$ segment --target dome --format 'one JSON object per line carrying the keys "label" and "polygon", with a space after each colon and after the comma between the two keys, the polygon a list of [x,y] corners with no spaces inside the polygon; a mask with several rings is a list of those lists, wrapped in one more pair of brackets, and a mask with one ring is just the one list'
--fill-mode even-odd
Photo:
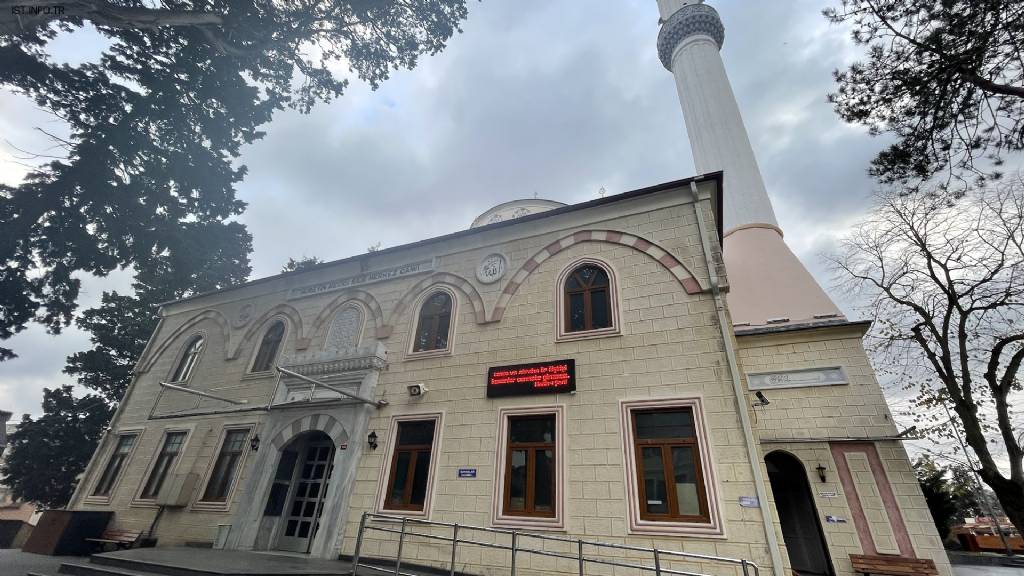
{"label": "dome", "polygon": [[523,199],[507,202],[494,206],[477,217],[470,226],[474,228],[538,213],[565,206],[566,204],[555,201],[535,198],[533,199]]}

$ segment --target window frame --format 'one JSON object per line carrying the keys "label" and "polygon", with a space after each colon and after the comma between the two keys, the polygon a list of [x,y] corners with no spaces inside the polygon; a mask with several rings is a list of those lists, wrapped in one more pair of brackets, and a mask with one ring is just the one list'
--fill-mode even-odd
{"label": "window frame", "polygon": [[[495,475],[492,514],[492,524],[496,526],[519,527],[565,531],[566,476],[567,455],[565,408],[564,404],[550,405],[510,408],[500,408],[498,414],[498,438],[495,462]],[[552,514],[526,514],[507,511],[507,505],[509,498],[508,490],[510,468],[509,461],[513,444],[509,438],[511,420],[518,418],[541,417],[542,416],[554,416],[555,432],[553,447],[555,461],[553,469],[554,478],[553,510]]]}
{"label": "window frame", "polygon": [[[634,409],[630,411],[632,431],[634,436],[634,448],[637,467],[637,485],[641,519],[662,522],[705,523],[710,521],[705,483],[701,462],[701,452],[697,438],[696,425],[694,437],[684,438],[636,439],[638,415],[689,410],[691,414],[691,420],[695,420],[691,407],[661,407],[649,409]],[[696,516],[679,513],[679,503],[673,490],[667,488],[673,484],[669,480],[674,469],[672,465],[671,452],[675,447],[690,447],[698,456],[694,459],[699,512]],[[665,514],[653,513],[646,510],[642,503],[646,501],[646,483],[641,481],[646,471],[641,454],[644,448],[659,448],[661,453],[663,480],[665,480],[669,512]]]}
{"label": "window frame", "polygon": [[[172,366],[167,378],[167,383],[179,385],[188,385],[190,382],[207,348],[208,337],[205,332],[194,332],[185,340],[185,344],[181,347]],[[174,380],[178,370],[196,339],[202,340],[202,345],[196,355],[195,360],[189,368],[184,378],[179,380]]]}
{"label": "window frame", "polygon": [[[427,288],[417,299],[413,308],[415,312],[412,316],[406,357],[410,359],[439,356],[446,356],[452,354],[458,316],[459,312],[458,305],[458,298],[455,291],[444,285],[434,285]],[[451,313],[449,323],[447,343],[445,348],[416,351],[415,349],[422,308],[430,297],[441,291],[446,292],[451,300]]]}
{"label": "window frame", "polygon": [[[616,336],[621,333],[617,276],[613,267],[603,260],[590,257],[585,257],[574,260],[562,269],[555,285],[556,315],[555,319],[556,331],[556,342]],[[568,281],[574,272],[581,267],[589,265],[598,267],[603,270],[608,278],[608,301],[610,326],[596,329],[572,331],[568,330],[569,308],[566,286]]]}
{"label": "window frame", "polygon": [[150,461],[145,470],[132,504],[153,505],[160,492],[147,499],[143,494],[157,465],[166,443],[167,437],[171,434],[179,433],[185,435],[177,455],[166,473],[161,485],[161,490],[166,486],[167,480],[173,476],[178,468],[187,450],[192,437],[193,427],[163,429],[160,440]]}
{"label": "window frame", "polygon": [[[639,534],[678,535],[717,537],[725,537],[724,524],[721,518],[721,505],[711,447],[704,414],[702,396],[693,397],[647,400],[620,400],[620,421],[626,465],[624,469],[628,512],[628,533]],[[693,445],[697,451],[695,462],[698,475],[698,497],[706,512],[706,516],[667,516],[647,513],[642,505],[645,487],[641,479],[640,449],[644,446],[662,446],[663,463],[665,456],[665,445]],[[695,435],[692,441],[679,439],[637,440],[635,430],[635,413],[654,412],[689,408],[692,415]],[[667,479],[670,473],[666,468],[665,474]]]}
{"label": "window frame", "polygon": [[[282,350],[289,335],[289,324],[285,318],[280,316],[276,316],[265,322],[266,328],[261,331],[261,336],[257,345],[254,350],[246,375],[264,375],[273,373],[275,361],[279,358]],[[282,323],[283,329],[280,340],[270,359],[270,367],[265,370],[256,370],[256,364],[259,359],[263,345],[270,331],[277,323]]]}
{"label": "window frame", "polygon": [[[431,511],[436,483],[438,465],[443,428],[444,412],[431,412],[392,416],[387,435],[387,442],[383,447],[385,451],[382,459],[378,484],[377,512],[402,516],[429,517]],[[405,422],[434,420],[434,435],[430,450],[431,455],[427,479],[427,484],[422,509],[389,507],[387,502],[396,463],[398,432],[399,423]]]}
{"label": "window frame", "polygon": [[[98,470],[98,474],[93,480],[88,494],[85,498],[85,502],[98,503],[109,503],[112,499],[125,475],[128,466],[132,460],[134,454],[142,440],[144,429],[125,429],[119,431],[115,434],[116,438],[111,444],[105,455],[103,467]],[[134,436],[135,440],[122,461],[121,466],[108,491],[104,494],[97,494],[96,491],[108,468],[120,442],[121,438],[126,436]]]}
{"label": "window frame", "polygon": [[[195,510],[225,511],[229,510],[250,450],[249,444],[255,429],[255,424],[240,424],[226,424],[222,429],[214,453],[207,464],[200,490],[195,495],[196,500],[190,507]],[[235,469],[236,471],[228,487],[224,500],[206,500],[206,494],[216,468],[217,463],[229,434],[234,431],[244,431],[246,435],[242,443],[242,449]]]}

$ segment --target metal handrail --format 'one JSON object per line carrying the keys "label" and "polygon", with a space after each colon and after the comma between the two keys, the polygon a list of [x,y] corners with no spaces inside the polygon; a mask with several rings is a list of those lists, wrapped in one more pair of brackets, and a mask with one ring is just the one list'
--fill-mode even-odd
{"label": "metal handrail", "polygon": [[[364,512],[361,518],[352,565],[352,576],[356,575],[359,568],[402,576],[417,576],[401,570],[404,542],[407,537],[416,537],[452,543],[452,548],[448,574],[452,576],[456,574],[457,545],[464,544],[511,551],[510,576],[516,575],[516,558],[518,554],[530,554],[578,561],[578,576],[584,576],[586,563],[597,564],[652,572],[657,576],[665,575],[678,576],[710,576],[702,573],[677,570],[661,566],[665,557],[703,562],[719,562],[739,567],[743,576],[759,576],[760,572],[757,564],[749,560],[637,546],[590,541],[562,536],[532,533],[513,529],[483,527]],[[361,551],[365,532],[369,530],[399,535],[394,568],[388,568],[361,562]],[[587,556],[584,552],[585,546],[600,549],[624,550],[652,554],[654,565],[639,564],[600,557]],[[525,547],[521,545],[520,539],[530,539],[568,543],[577,546],[575,554]],[[460,537],[460,531],[474,531],[511,536],[511,545]],[[451,537],[409,530],[409,524],[450,528],[452,532]],[[400,528],[371,525],[376,520],[392,525],[400,523]]]}

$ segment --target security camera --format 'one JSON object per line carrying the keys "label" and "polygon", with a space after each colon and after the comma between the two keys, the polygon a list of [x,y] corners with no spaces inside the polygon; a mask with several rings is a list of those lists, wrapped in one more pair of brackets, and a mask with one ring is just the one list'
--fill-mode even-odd
{"label": "security camera", "polygon": [[759,401],[752,406],[758,407],[761,406],[766,406],[770,404],[770,402],[762,392],[758,390],[754,393],[756,398]]}
{"label": "security camera", "polygon": [[416,384],[412,384],[406,387],[410,396],[416,397],[424,394],[429,391],[426,386],[420,382]]}

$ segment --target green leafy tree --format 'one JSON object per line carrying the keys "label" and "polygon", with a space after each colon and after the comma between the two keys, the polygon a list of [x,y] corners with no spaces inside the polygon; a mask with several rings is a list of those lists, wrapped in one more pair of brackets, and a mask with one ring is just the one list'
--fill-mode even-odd
{"label": "green leafy tree", "polygon": [[303,256],[299,259],[289,258],[288,262],[282,267],[281,272],[286,273],[312,268],[324,262],[317,257],[311,257]]}
{"label": "green leafy tree", "polygon": [[922,456],[913,463],[913,467],[935,525],[942,540],[947,538],[951,528],[957,520],[957,513],[959,509],[957,498],[952,491],[947,477],[949,470],[939,465],[930,457]]}
{"label": "green leafy tree", "polygon": [[1004,154],[1024,149],[1024,42],[1024,3],[1014,0],[841,0],[841,5],[825,10],[825,15],[831,22],[851,25],[854,44],[867,47],[867,59],[834,73],[839,88],[828,96],[838,114],[847,122],[867,126],[873,134],[891,133],[897,140],[874,159],[869,170],[884,183],[918,184],[944,172],[946,184],[984,183],[985,178],[998,177]]}
{"label": "green leafy tree", "polygon": [[45,390],[43,404],[44,415],[36,419],[25,416],[15,432],[9,436],[9,443],[4,464],[0,472],[16,499],[32,502],[47,508],[58,508],[66,505],[74,490],[78,476],[84,469],[111,417],[113,411],[103,397],[91,394],[80,398],[75,398],[70,385],[58,388]]}
{"label": "green leafy tree", "polygon": [[84,311],[74,320],[79,328],[90,334],[91,348],[68,357],[64,372],[77,378],[79,384],[95,392],[76,399],[70,386],[45,391],[42,418],[22,422],[16,440],[11,441],[9,465],[4,472],[8,482],[23,497],[50,507],[59,507],[66,504],[98,443],[102,429],[106,427],[132,379],[132,371],[157,325],[160,303],[198,293],[221,288],[244,281],[250,272],[248,257],[251,247],[250,237],[238,223],[204,225],[190,222],[186,234],[172,239],[159,256],[151,259],[135,274],[134,295],[105,292],[98,307]]}
{"label": "green leafy tree", "polygon": [[[345,61],[351,74],[376,87],[396,68],[414,66],[421,55],[440,52],[467,14],[465,0],[313,0],[296,2],[267,0],[157,1],[112,0],[62,3],[62,14],[25,14],[13,9],[24,0],[0,0],[0,86],[28,97],[66,124],[68,135],[51,135],[58,153],[44,157],[19,186],[0,185],[0,340],[8,339],[35,320],[55,334],[71,321],[80,291],[79,273],[102,275],[119,268],[135,266],[142,270],[192,227],[222,225],[242,243],[245,229],[225,224],[245,208],[235,195],[235,186],[245,175],[246,167],[236,162],[241,146],[258,140],[274,112],[289,106],[305,113],[316,103],[342,95],[349,79],[338,74]],[[47,53],[48,44],[59,34],[87,27],[94,29],[110,43],[98,60],[73,66],[54,62]],[[0,347],[0,359],[14,357],[14,351]]]}

